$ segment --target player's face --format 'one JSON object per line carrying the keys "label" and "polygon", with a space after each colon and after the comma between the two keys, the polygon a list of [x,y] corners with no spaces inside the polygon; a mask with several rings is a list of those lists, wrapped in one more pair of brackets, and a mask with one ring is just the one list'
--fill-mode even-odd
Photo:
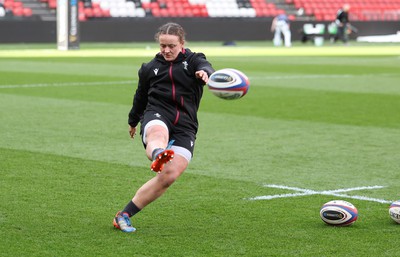
{"label": "player's face", "polygon": [[164,34],[160,34],[159,39],[160,51],[166,61],[174,61],[182,50],[184,46],[184,42],[181,42],[178,36],[174,35]]}

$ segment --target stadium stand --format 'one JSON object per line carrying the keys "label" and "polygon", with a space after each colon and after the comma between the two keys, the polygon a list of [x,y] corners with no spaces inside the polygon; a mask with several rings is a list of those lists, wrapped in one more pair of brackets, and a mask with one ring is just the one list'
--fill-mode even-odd
{"label": "stadium stand", "polygon": [[4,17],[7,12],[11,15],[18,17],[30,17],[33,15],[32,10],[30,7],[23,2],[22,1],[10,0],[4,0],[2,4],[2,8],[4,11],[3,15]]}
{"label": "stadium stand", "polygon": [[[265,0],[79,0],[79,17],[80,21],[84,21],[95,18],[106,18],[113,17],[115,18],[130,17],[212,17],[272,17],[284,12],[286,12],[282,9],[278,9],[276,5]],[[38,0],[47,4],[48,8],[54,10],[58,7],[56,0]]]}
{"label": "stadium stand", "polygon": [[355,21],[391,20],[400,20],[400,1],[396,0],[286,0],[286,4],[293,4],[298,9],[303,9],[306,15],[314,16],[316,21],[331,21],[335,19],[337,11],[346,3],[350,4],[351,8],[350,13],[350,20]]}
{"label": "stadium stand", "polygon": [[[279,12],[273,3],[268,4],[263,0],[157,0],[159,1],[139,0],[129,1],[123,0],[92,0],[93,5],[92,9],[100,8],[101,10],[108,11],[111,17],[146,17],[150,16],[157,17],[258,17],[274,15]],[[86,18],[91,18],[90,15],[86,15]]]}
{"label": "stadium stand", "polygon": [[[337,11],[346,3],[351,4],[350,17],[351,21],[400,21],[400,0],[79,0],[79,17],[80,21],[86,21],[91,19],[143,17],[188,17],[211,18],[238,17],[254,18],[259,17],[274,17],[281,13],[288,13],[291,20],[320,21],[334,21]],[[5,11],[10,10],[15,16],[26,17],[37,15],[43,20],[55,20],[56,16],[57,0],[2,0]]]}

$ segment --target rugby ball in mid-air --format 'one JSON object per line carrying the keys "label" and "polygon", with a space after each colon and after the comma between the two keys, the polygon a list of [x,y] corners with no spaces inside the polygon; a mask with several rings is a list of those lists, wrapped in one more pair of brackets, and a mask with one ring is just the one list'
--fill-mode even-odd
{"label": "rugby ball in mid-air", "polygon": [[346,201],[340,200],[334,200],[328,202],[324,204],[320,210],[320,216],[322,220],[326,223],[330,225],[337,226],[348,226],[352,224],[357,220],[358,216],[358,211],[356,207],[352,204]]}
{"label": "rugby ball in mid-air", "polygon": [[392,203],[389,208],[389,214],[390,216],[395,222],[400,224],[400,200],[399,200]]}
{"label": "rugby ball in mid-air", "polygon": [[230,100],[238,99],[244,96],[248,91],[250,84],[248,77],[245,74],[238,70],[229,68],[219,70],[215,71],[209,78],[208,85],[207,83],[209,89],[212,93],[218,97],[223,99]]}

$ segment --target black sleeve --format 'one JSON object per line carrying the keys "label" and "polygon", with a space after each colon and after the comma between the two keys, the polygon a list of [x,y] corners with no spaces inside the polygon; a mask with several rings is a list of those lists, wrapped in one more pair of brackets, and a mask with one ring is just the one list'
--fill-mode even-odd
{"label": "black sleeve", "polygon": [[342,11],[340,9],[337,13],[336,18],[337,21],[341,22]]}
{"label": "black sleeve", "polygon": [[202,70],[206,71],[209,77],[214,71],[215,71],[211,64],[211,63],[208,62],[204,54],[202,53],[196,53],[196,55],[193,61],[193,65],[195,69],[195,71]]}
{"label": "black sleeve", "polygon": [[146,78],[146,71],[145,64],[143,64],[138,73],[139,80],[137,89],[133,99],[133,104],[128,116],[129,116],[128,123],[130,126],[135,127],[137,126],[146,108],[148,100],[148,96],[149,84]]}
{"label": "black sleeve", "polygon": [[348,22],[348,18],[346,13],[342,10],[341,9],[338,13],[337,18],[338,21],[342,23]]}

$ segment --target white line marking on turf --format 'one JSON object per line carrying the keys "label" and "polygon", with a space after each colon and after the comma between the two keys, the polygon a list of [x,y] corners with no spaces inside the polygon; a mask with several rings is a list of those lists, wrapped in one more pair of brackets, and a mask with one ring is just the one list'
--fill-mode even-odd
{"label": "white line marking on turf", "polygon": [[369,201],[381,203],[391,203],[394,201],[391,201],[363,196],[355,195],[340,194],[338,193],[354,191],[365,190],[380,189],[385,187],[376,185],[374,186],[367,186],[348,188],[332,190],[327,190],[319,191],[294,187],[285,186],[285,185],[266,184],[264,187],[275,188],[289,190],[297,191],[297,193],[280,194],[274,195],[270,195],[260,196],[249,198],[249,200],[269,200],[279,198],[284,198],[304,196],[311,195],[328,195],[338,197],[349,198],[353,199]]}
{"label": "white line marking on turf", "polygon": [[292,79],[314,79],[333,78],[352,78],[356,76],[352,75],[347,75],[345,74],[341,75],[337,74],[339,75],[295,75],[277,76],[252,76],[252,78],[261,79],[273,80]]}
{"label": "white line marking on turf", "polygon": [[[332,79],[339,78],[337,79],[344,78],[348,78],[371,77],[375,75],[367,74],[354,75],[350,74],[334,74],[330,75],[326,74],[310,74],[308,75],[259,75],[261,76],[256,75],[249,77],[252,79],[274,80],[279,80],[286,79],[291,80],[291,79],[295,80],[300,79],[325,79],[334,78]],[[395,74],[392,74],[389,73],[385,74],[381,74],[378,76],[384,76],[386,77],[395,76]]]}
{"label": "white line marking on turf", "polygon": [[106,85],[127,84],[132,84],[135,82],[133,81],[104,81],[100,82],[75,82],[55,83],[50,83],[30,84],[26,84],[6,85],[0,85],[0,89],[13,88],[26,88],[47,87],[57,87],[78,86],[91,86]]}

